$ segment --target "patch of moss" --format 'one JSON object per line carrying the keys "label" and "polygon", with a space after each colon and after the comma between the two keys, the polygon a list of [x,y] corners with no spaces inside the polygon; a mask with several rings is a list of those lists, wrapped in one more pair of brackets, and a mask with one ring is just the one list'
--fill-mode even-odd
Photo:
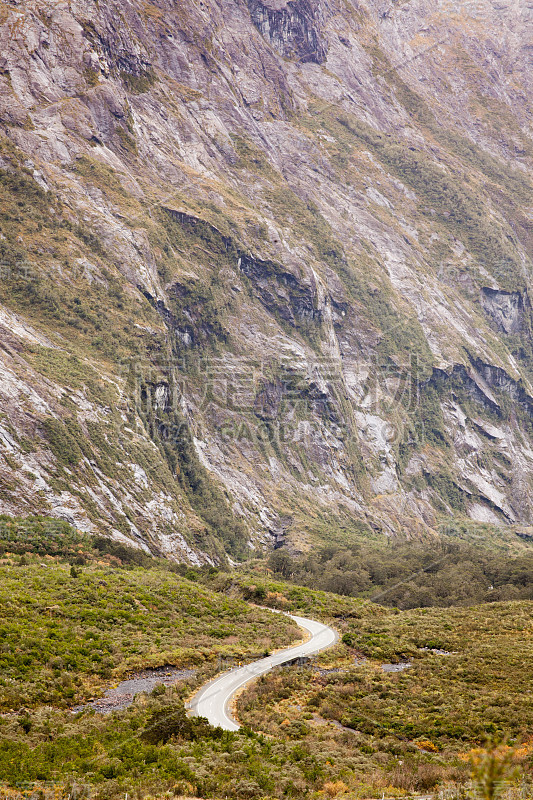
{"label": "patch of moss", "polygon": [[28,348],[26,356],[34,368],[47,377],[62,386],[67,386],[73,389],[79,389],[84,386],[87,380],[97,380],[97,373],[90,365],[83,361],[76,355],[63,350],[36,345]]}
{"label": "patch of moss", "polygon": [[76,466],[82,457],[82,453],[77,440],[69,430],[68,426],[61,420],[53,417],[48,417],[42,423],[42,429],[47,439],[50,448],[61,465]]}
{"label": "patch of moss", "polygon": [[116,125],[115,132],[119,139],[122,147],[126,150],[136,155],[138,151],[137,150],[137,145],[134,136],[132,135],[120,125]]}
{"label": "patch of moss", "polygon": [[106,193],[110,190],[123,197],[128,197],[127,193],[124,189],[120,180],[117,176],[116,171],[99,160],[86,155],[81,155],[75,162],[72,168],[74,172],[88,179],[96,186]]}
{"label": "patch of moss", "polygon": [[238,156],[238,160],[235,166],[239,169],[246,169],[256,174],[262,175],[267,178],[280,177],[276,172],[270,163],[264,152],[249,139],[236,135],[232,135],[232,142]]}
{"label": "patch of moss", "polygon": [[147,70],[141,70],[139,75],[134,74],[123,70],[120,75],[127,89],[134,94],[142,94],[148,92],[157,81],[157,77],[155,73],[151,68]]}
{"label": "patch of moss", "polygon": [[88,67],[83,72],[85,79],[87,83],[91,88],[99,84],[100,78],[100,71]]}

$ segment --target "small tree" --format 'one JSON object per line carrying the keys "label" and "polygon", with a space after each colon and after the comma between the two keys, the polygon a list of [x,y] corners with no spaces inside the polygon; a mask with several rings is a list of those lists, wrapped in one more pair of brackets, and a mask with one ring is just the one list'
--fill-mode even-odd
{"label": "small tree", "polygon": [[191,741],[203,738],[220,738],[223,732],[221,728],[212,728],[206,719],[199,717],[188,717],[183,703],[178,701],[163,707],[153,712],[149,718],[145,728],[141,735],[143,740],[151,744],[164,744],[174,737],[184,740]]}
{"label": "small tree", "polygon": [[294,569],[294,562],[288,551],[279,549],[281,550],[276,550],[270,554],[268,561],[268,565],[275,573],[280,574],[287,579],[292,576]]}

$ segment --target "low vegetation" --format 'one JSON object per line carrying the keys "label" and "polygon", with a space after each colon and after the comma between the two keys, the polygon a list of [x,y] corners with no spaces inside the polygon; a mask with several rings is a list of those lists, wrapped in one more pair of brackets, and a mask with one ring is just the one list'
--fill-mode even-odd
{"label": "low vegetation", "polygon": [[[2,551],[1,580],[0,783],[6,784],[5,797],[17,797],[17,787],[55,787],[56,797],[147,798],[180,797],[271,799],[403,797],[440,791],[445,797],[531,797],[532,714],[526,687],[531,684],[533,603],[525,601],[492,603],[466,608],[397,610],[356,598],[303,587],[251,570],[249,575],[170,564],[104,538],[90,539],[60,522],[37,518],[27,521],[0,518]],[[258,604],[304,613],[333,622],[342,639],[336,647],[300,667],[279,668],[248,688],[238,702],[242,728],[230,734],[186,715],[185,703],[195,688],[225,664],[258,657],[299,637],[289,619],[258,608]],[[131,706],[103,716],[88,708],[74,715],[69,709],[136,668],[163,665],[193,666],[196,676],[137,695]],[[396,664],[397,672],[384,671],[383,664]],[[485,744],[507,736],[506,745]]]}
{"label": "low vegetation", "polygon": [[7,523],[4,517],[0,522],[4,554],[0,568],[0,709],[7,710],[36,707],[44,703],[63,709],[90,697],[110,681],[136,668],[166,665],[208,667],[226,659],[257,658],[269,649],[285,645],[298,638],[298,631],[287,618],[278,619],[235,598],[224,597],[170,570],[168,566],[140,552],[102,538],[92,540],[75,533],[65,524],[35,519],[28,525],[26,538],[12,544],[10,535],[19,525]]}
{"label": "low vegetation", "polygon": [[[416,609],[403,612],[393,609],[382,615],[335,616],[334,622],[342,637],[342,643],[333,651],[301,668],[283,668],[267,675],[248,688],[239,700],[239,716],[246,725],[273,738],[303,742],[313,756],[327,750],[346,789],[341,790],[351,797],[374,796],[382,791],[387,794],[436,791],[447,786],[451,797],[461,797],[470,775],[468,764],[486,740],[504,741],[516,748],[523,769],[519,780],[530,781],[533,750],[530,735],[533,719],[527,686],[531,683],[533,612],[532,602],[506,602],[456,609]],[[530,797],[531,785],[522,796]]]}

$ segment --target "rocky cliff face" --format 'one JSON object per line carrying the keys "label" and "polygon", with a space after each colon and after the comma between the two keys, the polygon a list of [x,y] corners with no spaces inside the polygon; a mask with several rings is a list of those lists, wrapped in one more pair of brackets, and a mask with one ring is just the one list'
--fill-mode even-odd
{"label": "rocky cliff face", "polygon": [[519,530],[533,523],[531,260],[533,249],[532,139],[531,132],[533,6],[525,2],[274,0],[160,0],[156,2],[12,0],[0,3],[0,347],[0,511],[13,514],[44,513],[68,519],[87,531],[103,530],[173,556],[204,561],[285,540],[297,548],[367,530],[387,535],[431,535],[451,519]]}

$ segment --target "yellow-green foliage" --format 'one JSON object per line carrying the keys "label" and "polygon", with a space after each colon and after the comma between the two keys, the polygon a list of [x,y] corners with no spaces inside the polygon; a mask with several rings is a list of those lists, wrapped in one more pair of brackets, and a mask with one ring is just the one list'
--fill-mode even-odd
{"label": "yellow-green foliage", "polygon": [[115,193],[125,198],[128,196],[114,170],[101,162],[86,155],[82,155],[76,160],[73,168],[76,173],[89,180],[92,184],[97,186],[107,193]]}
{"label": "yellow-green foliage", "polygon": [[62,706],[81,700],[92,691],[85,681],[121,675],[134,668],[172,664],[182,666],[201,665],[216,658],[217,654],[238,658],[263,655],[264,650],[286,644],[299,637],[290,620],[248,606],[241,600],[230,599],[161,568],[128,570],[91,564],[80,567],[76,577],[71,576],[69,566],[51,560],[48,566],[41,566],[32,559],[26,566],[1,567],[0,609],[1,613],[0,702],[3,709],[47,703]]}
{"label": "yellow-green foliage", "polygon": [[233,145],[238,155],[237,168],[242,169],[247,169],[253,172],[271,179],[278,179],[282,176],[275,172],[264,152],[248,139],[236,135],[232,137]]}
{"label": "yellow-green foliage", "polygon": [[[377,795],[377,770],[387,785],[408,791],[427,792],[446,782],[463,783],[467,780],[468,751],[491,738],[507,740],[516,747],[516,760],[526,767],[531,751],[528,735],[533,723],[533,713],[526,688],[533,678],[532,661],[533,602],[512,602],[459,609],[422,609],[386,615],[336,618],[335,623],[343,634],[343,646],[320,659],[323,667],[331,670],[285,668],[266,676],[245,691],[238,702],[241,719],[255,729],[285,740],[303,740],[309,752],[332,752],[346,784],[358,796],[371,797]],[[397,672],[385,672],[381,667],[388,662],[412,662],[412,666]],[[475,773],[475,788],[479,790],[485,776]]]}
{"label": "yellow-green foliage", "polygon": [[[340,673],[330,675],[315,694],[307,695],[309,707],[347,727],[378,738],[390,736],[415,740],[424,737],[441,749],[448,747],[462,749],[465,742],[478,743],[487,735],[519,737],[533,725],[533,710],[523,687],[533,680],[532,661],[533,602],[510,602],[462,609],[422,609],[338,622],[351,654],[370,659],[364,664],[355,668],[347,664]],[[397,673],[383,673],[381,663],[410,661],[414,666]],[[302,673],[302,690],[307,691],[305,673]]]}
{"label": "yellow-green foliage", "polygon": [[[198,681],[216,666],[217,655],[249,658],[272,646],[281,646],[298,635],[287,619],[236,600],[233,577],[192,570],[183,578],[161,568],[123,567],[111,543],[101,549],[102,566],[96,565],[84,537],[69,535],[62,529],[58,535],[70,552],[80,548],[90,563],[71,569],[49,553],[50,568],[38,566],[44,555],[25,556],[27,563],[2,569],[2,687],[4,707],[25,705],[26,710],[0,718],[0,776],[10,785],[54,780],[89,785],[99,800],[123,797],[126,792],[158,797],[167,790],[205,797],[279,800],[280,796],[320,798],[342,790],[356,799],[433,792],[444,782],[459,797],[469,779],[471,752],[488,732],[506,731],[515,737],[514,745],[526,738],[533,721],[524,687],[530,679],[532,603],[512,603],[453,610],[421,610],[399,613],[353,599],[291,586],[282,581],[239,579],[242,592],[257,601],[334,620],[344,642],[307,667],[278,669],[247,689],[238,703],[241,720],[260,732],[244,727],[237,733],[224,733],[198,721],[188,721],[182,705],[195,683],[156,688],[151,696],[140,695],[129,708],[107,717],[90,712],[74,716],[53,708],[27,709],[44,701],[60,707],[83,697],[107,675],[119,676],[132,667],[167,663],[200,666]],[[412,658],[413,668],[397,674],[382,673],[382,661]],[[33,541],[37,550],[45,546],[41,522],[33,523]],[[530,751],[526,740],[513,757],[525,764]],[[439,655],[424,648],[448,648],[452,655]],[[198,584],[200,577],[218,588],[216,592]],[[369,661],[354,666],[365,654]]]}

